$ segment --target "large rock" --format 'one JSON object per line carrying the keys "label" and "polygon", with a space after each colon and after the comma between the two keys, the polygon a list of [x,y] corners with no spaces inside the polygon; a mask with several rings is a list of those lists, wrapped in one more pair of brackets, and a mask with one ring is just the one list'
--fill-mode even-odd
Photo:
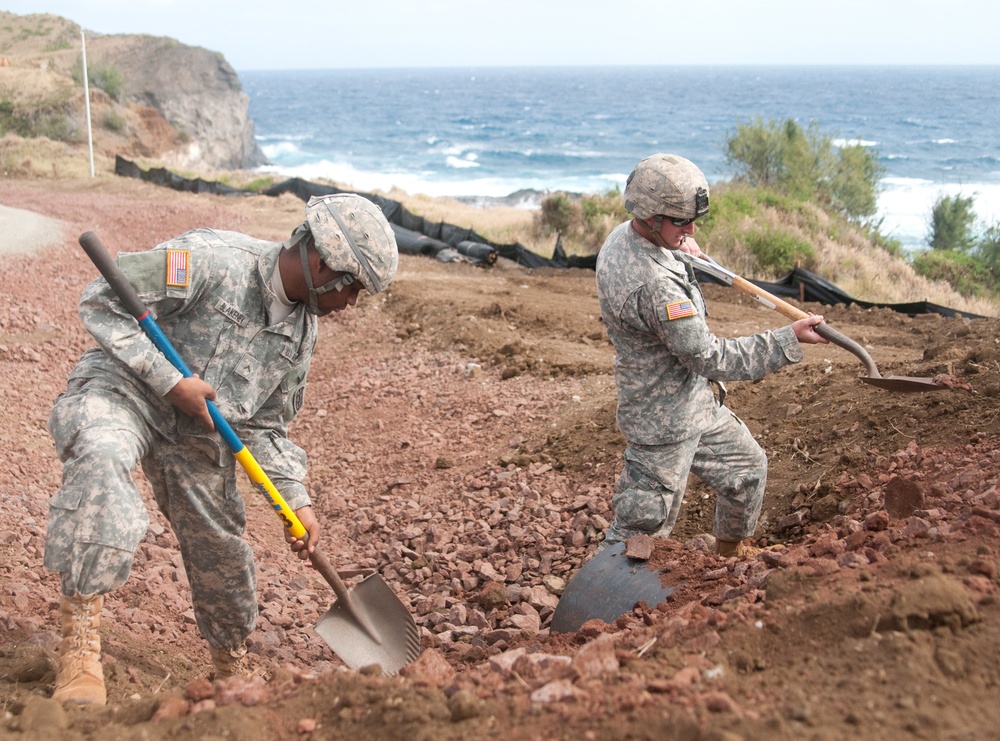
{"label": "large rock", "polygon": [[[248,115],[249,101],[234,70],[218,52],[186,45],[170,38],[145,35],[106,35],[87,30],[85,34],[96,151],[103,154],[153,157],[171,168],[205,170],[249,169],[268,162],[255,141],[253,122]],[[79,74],[81,45],[80,27],[75,22],[50,14],[18,15],[0,10],[0,98],[7,101],[18,120],[33,123],[35,131],[27,136],[42,135],[64,141],[84,140],[83,91]],[[98,146],[100,137],[106,146]]]}
{"label": "large rock", "polygon": [[169,38],[146,36],[99,36],[88,40],[88,67],[103,63],[115,64],[123,73],[122,98],[154,108],[178,131],[185,142],[169,156],[177,167],[228,169],[249,169],[268,162],[255,140],[253,122],[248,113],[249,97],[243,90],[237,74],[221,54],[199,47],[187,46]]}

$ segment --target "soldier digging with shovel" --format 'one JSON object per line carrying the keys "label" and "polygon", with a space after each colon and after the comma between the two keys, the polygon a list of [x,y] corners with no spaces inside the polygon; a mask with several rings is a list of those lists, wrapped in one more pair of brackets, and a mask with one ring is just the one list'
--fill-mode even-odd
{"label": "soldier digging with shovel", "polygon": [[83,323],[99,345],[84,352],[52,410],[48,425],[64,467],[62,486],[50,501],[44,564],[61,575],[62,639],[54,699],[65,702],[105,704],[107,698],[101,661],[99,626],[104,595],[122,586],[130,574],[135,550],[147,530],[148,514],[130,473],[140,462],[157,504],[175,532],[190,585],[197,628],[208,643],[217,678],[246,672],[246,639],[256,627],[257,603],[253,554],[243,535],[247,514],[236,486],[235,463],[216,434],[206,401],[211,399],[238,432],[297,517],[306,533],[298,538],[285,534],[293,551],[304,560],[314,553],[321,531],[302,481],[306,473],[306,454],[287,438],[287,427],[300,408],[317,335],[317,317],[355,305],[362,288],[375,295],[387,287],[397,271],[398,253],[392,228],[377,206],[354,193],[313,198],[306,207],[305,220],[284,243],[271,243],[233,232],[196,229],[145,252],[118,254],[118,267],[169,339],[183,351],[194,375],[184,375],[163,356],[103,278],[90,283],[79,304]]}
{"label": "soldier digging with shovel", "polygon": [[725,381],[755,380],[803,358],[800,343],[826,343],[813,329],[824,318],[813,314],[780,328],[736,339],[717,338],[708,330],[706,305],[692,270],[678,257],[678,253],[702,256],[694,237],[695,221],[709,212],[709,187],[703,174],[691,161],[672,154],[656,154],[640,161],[627,179],[623,205],[634,217],[611,232],[600,250],[596,266],[597,289],[603,321],[616,350],[615,373],[618,392],[617,424],[627,441],[622,469],[613,499],[614,519],[598,552],[637,534],[665,537],[671,533],[679,513],[689,473],[693,471],[718,493],[713,529],[718,554],[725,556],[753,555],[754,550],[742,542],[754,533],[761,510],[767,474],[767,457],[741,420],[725,406]]}

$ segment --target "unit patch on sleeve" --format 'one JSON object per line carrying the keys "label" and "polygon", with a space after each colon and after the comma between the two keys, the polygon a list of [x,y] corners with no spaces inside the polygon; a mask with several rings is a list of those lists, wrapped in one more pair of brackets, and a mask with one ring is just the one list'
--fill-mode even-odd
{"label": "unit patch on sleeve", "polygon": [[166,286],[171,287],[186,287],[189,283],[189,268],[190,252],[186,250],[167,250],[167,265]]}
{"label": "unit patch on sleeve", "polygon": [[669,321],[684,318],[695,316],[695,309],[692,301],[688,300],[684,300],[667,304],[666,309],[666,316]]}

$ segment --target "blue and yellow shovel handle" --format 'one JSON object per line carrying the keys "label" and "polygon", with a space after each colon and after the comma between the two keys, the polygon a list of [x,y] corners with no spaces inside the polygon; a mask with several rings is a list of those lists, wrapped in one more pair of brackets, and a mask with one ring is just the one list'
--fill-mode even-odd
{"label": "blue and yellow shovel handle", "polygon": [[[123,303],[127,311],[135,317],[140,326],[154,344],[177,370],[186,378],[194,376],[157,323],[128,280],[114,261],[98,237],[92,232],[86,232],[78,238],[81,246]],[[213,402],[206,400],[209,413],[216,429],[252,482],[267,499],[293,537],[297,539],[306,537],[307,531],[250,452],[239,438]]]}
{"label": "blue and yellow shovel handle", "polygon": [[[141,300],[134,288],[111,257],[98,237],[93,232],[86,232],[78,238],[81,246],[152,342],[184,377],[194,377],[191,372]],[[264,495],[283,522],[289,533],[296,539],[306,538],[308,534],[305,528],[250,452],[240,440],[212,401],[205,400],[215,427],[253,483]],[[375,644],[383,644],[383,639],[371,621],[356,603],[349,590],[327,557],[316,547],[309,554],[309,558],[315,568],[332,587],[345,611]],[[412,624],[412,634],[416,637],[416,627]]]}

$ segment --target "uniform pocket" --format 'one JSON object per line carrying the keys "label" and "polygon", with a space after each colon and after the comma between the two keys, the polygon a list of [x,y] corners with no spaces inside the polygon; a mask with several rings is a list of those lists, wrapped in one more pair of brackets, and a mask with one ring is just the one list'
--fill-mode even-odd
{"label": "uniform pocket", "polygon": [[293,420],[303,406],[306,387],[306,379],[308,371],[308,365],[302,365],[291,370],[282,380],[281,387],[284,402],[282,414],[283,421],[287,423]]}
{"label": "uniform pocket", "polygon": [[220,405],[229,407],[235,411],[238,418],[243,418],[254,413],[259,405],[258,399],[269,392],[265,387],[264,367],[253,355],[246,353],[239,361],[218,388],[218,400]]}
{"label": "uniform pocket", "polygon": [[49,503],[50,508],[68,511],[74,511],[78,509],[83,495],[83,491],[76,489],[60,489],[50,498]]}
{"label": "uniform pocket", "polygon": [[612,500],[612,505],[617,523],[626,527],[649,532],[657,529],[666,521],[667,511],[665,500],[668,491],[658,480],[646,474],[635,466],[626,462],[617,491]]}

